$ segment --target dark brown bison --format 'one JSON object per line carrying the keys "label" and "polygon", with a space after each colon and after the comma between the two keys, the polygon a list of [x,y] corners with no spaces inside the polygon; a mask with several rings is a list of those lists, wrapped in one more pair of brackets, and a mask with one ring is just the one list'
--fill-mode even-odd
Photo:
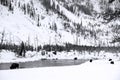
{"label": "dark brown bison", "polygon": [[109,61],[112,61],[112,59],[109,59]]}
{"label": "dark brown bison", "polygon": [[19,64],[17,63],[12,63],[10,67],[10,69],[15,69],[19,68]]}
{"label": "dark brown bison", "polygon": [[79,58],[75,57],[74,60],[77,60]]}
{"label": "dark brown bison", "polygon": [[110,64],[114,64],[114,61],[111,61]]}
{"label": "dark brown bison", "polygon": [[90,59],[90,63],[91,62],[94,60]]}

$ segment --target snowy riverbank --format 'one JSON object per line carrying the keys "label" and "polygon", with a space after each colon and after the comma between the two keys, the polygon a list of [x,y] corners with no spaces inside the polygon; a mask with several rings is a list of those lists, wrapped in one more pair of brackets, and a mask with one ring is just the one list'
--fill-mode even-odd
{"label": "snowy riverbank", "polygon": [[98,53],[99,52],[92,52],[90,53],[86,51],[87,52],[83,51],[85,52],[72,51],[68,52],[63,51],[61,52],[57,52],[56,56],[55,54],[52,53],[54,52],[47,52],[47,54],[43,55],[42,56],[41,51],[39,52],[32,51],[34,52],[28,51],[25,53],[26,57],[19,57],[13,52],[2,50],[0,53],[0,63],[4,63],[17,62],[22,62],[35,61],[43,59],[75,59],[73,58],[82,59],[101,59],[108,60],[110,58],[117,61],[118,60],[120,60],[120,53],[110,53],[102,51]]}
{"label": "snowy riverbank", "polygon": [[116,61],[115,64],[110,64],[108,60],[97,60],[95,61],[91,62],[93,63],[87,62],[81,65],[74,66],[58,67],[54,67],[38,68],[27,69],[5,70],[1,70],[0,73],[0,80],[120,80],[120,61]]}

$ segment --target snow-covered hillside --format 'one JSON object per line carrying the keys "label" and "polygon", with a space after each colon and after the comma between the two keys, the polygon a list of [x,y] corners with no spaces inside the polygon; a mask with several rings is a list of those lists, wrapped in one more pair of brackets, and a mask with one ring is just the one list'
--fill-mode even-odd
{"label": "snow-covered hillside", "polygon": [[[22,40],[23,41],[27,43],[28,43],[28,40],[30,44],[34,46],[38,45],[42,45],[52,43],[50,44],[55,44],[55,38],[56,40],[57,38],[56,43],[61,44],[64,42],[65,38],[69,38],[73,39],[73,35],[72,35],[69,33],[63,30],[62,31],[62,27],[61,25],[63,24],[60,24],[61,20],[57,19],[57,14],[51,15],[53,16],[48,15],[45,11],[45,8],[42,8],[44,6],[38,5],[34,5],[41,8],[39,8],[40,9],[38,13],[40,12],[40,16],[41,16],[46,19],[41,20],[41,26],[39,27],[37,26],[37,22],[33,19],[30,18],[29,15],[24,15],[24,14],[21,9],[17,8],[15,5],[14,10],[13,12],[8,11],[8,8],[4,6],[0,5],[0,15],[1,13],[0,18],[1,18],[0,21],[0,28],[1,36],[0,34],[1,38],[2,36],[3,31],[5,35],[4,36],[4,43],[13,43],[20,44]],[[49,29],[51,23],[52,24],[54,25],[55,21],[57,23],[59,31],[57,33],[53,30]],[[62,35],[62,38],[60,38],[59,34]],[[69,39],[70,42],[74,42],[73,41]],[[59,43],[58,41],[59,39]]]}
{"label": "snow-covered hillside", "polygon": [[[23,41],[30,44],[31,45],[35,46],[49,44],[56,44],[63,45],[66,43],[76,44],[78,45],[101,46],[114,46],[119,44],[117,43],[111,43],[113,39],[117,36],[116,35],[112,30],[113,30],[112,26],[120,25],[119,24],[119,20],[112,21],[108,23],[103,18],[103,14],[107,8],[106,6],[110,7],[112,9],[117,8],[119,4],[116,1],[110,4],[109,5],[108,0],[107,1],[103,0],[88,0],[78,1],[68,0],[11,0],[13,1],[5,0],[6,1],[0,0],[1,4],[0,5],[0,41],[3,37],[2,33],[4,32],[4,38],[3,42],[6,43],[13,44],[11,43],[19,44]],[[116,6],[114,5],[117,4]]]}

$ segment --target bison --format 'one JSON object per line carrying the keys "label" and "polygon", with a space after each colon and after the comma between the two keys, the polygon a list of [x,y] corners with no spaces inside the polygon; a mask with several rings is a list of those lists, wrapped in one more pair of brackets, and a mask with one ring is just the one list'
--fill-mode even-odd
{"label": "bison", "polygon": [[15,69],[19,68],[19,64],[17,63],[12,63],[10,67],[10,69]]}
{"label": "bison", "polygon": [[90,63],[91,62],[94,60],[90,59]]}

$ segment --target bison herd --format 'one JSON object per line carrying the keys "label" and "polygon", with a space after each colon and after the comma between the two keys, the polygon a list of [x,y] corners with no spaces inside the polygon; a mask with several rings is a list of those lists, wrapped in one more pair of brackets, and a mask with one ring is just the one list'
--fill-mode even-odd
{"label": "bison herd", "polygon": [[[109,64],[114,64],[114,61],[111,59],[107,60],[111,63]],[[90,59],[89,62],[92,63],[93,61],[93,59]]]}
{"label": "bison herd", "polygon": [[[10,67],[10,69],[19,69],[20,68],[19,63],[12,63]],[[114,61],[111,59],[107,60],[111,63],[109,64],[114,64]],[[90,59],[89,62],[92,63],[93,61],[93,59]],[[75,57],[74,60],[77,60],[79,58]]]}

